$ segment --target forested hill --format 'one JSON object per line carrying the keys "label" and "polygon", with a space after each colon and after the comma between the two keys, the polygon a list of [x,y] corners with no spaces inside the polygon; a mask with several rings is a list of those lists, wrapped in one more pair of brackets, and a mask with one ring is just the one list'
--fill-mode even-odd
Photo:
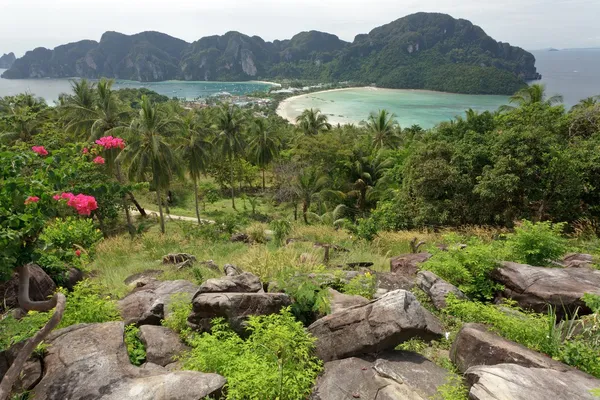
{"label": "forested hill", "polygon": [[99,42],[87,40],[60,46],[53,50],[37,48],[16,61],[1,77],[10,79],[51,77],[56,78],[76,76],[90,78],[108,77],[141,81],[157,81],[171,79],[194,80],[233,81],[260,79],[306,79],[324,82],[333,81],[350,81],[360,84],[375,84],[382,87],[438,90],[464,93],[511,94],[523,86],[525,80],[538,79],[534,56],[520,48],[494,40],[479,27],[468,21],[437,13],[416,13],[374,29],[370,33],[357,35],[352,44],[341,40],[337,36],[317,31],[302,32],[287,40],[267,42],[257,36],[248,36],[237,32],[205,37],[191,44],[159,32],[145,32],[130,36],[112,32],[105,33]]}

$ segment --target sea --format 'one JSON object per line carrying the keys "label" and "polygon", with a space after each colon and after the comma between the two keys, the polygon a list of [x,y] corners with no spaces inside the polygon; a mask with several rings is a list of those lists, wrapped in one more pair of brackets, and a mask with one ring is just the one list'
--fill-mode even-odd
{"label": "sea", "polygon": [[[399,90],[372,88],[359,88],[346,90],[321,92],[298,96],[287,100],[280,109],[280,115],[292,120],[306,108],[320,108],[333,124],[358,123],[368,118],[369,113],[382,109],[386,109],[394,113],[402,127],[417,124],[427,129],[442,121],[449,120],[458,115],[463,115],[466,109],[471,108],[478,111],[495,110],[500,106],[508,103],[508,96],[466,95],[417,90]],[[565,107],[571,107],[585,97],[600,95],[600,49],[573,49],[556,51],[540,50],[532,52],[536,58],[537,69],[543,76],[543,80],[532,82],[545,84],[549,95],[559,94],[563,96]],[[147,83],[123,80],[115,80],[114,88],[130,88],[145,87],[166,96],[190,100],[206,97],[222,93],[241,95],[268,89],[270,84],[262,82],[203,82],[171,81]],[[70,91],[71,83],[70,79],[36,79],[14,80],[0,79],[0,97],[26,92],[42,97],[50,104],[57,100],[60,94]]]}

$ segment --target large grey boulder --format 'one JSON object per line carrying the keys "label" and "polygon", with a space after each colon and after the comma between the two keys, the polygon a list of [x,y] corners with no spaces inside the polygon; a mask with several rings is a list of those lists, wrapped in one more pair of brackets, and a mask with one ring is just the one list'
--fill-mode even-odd
{"label": "large grey boulder", "polygon": [[263,287],[259,277],[248,272],[244,272],[238,275],[229,275],[221,278],[209,279],[201,284],[198,293],[221,293],[225,292],[248,293],[263,291]]}
{"label": "large grey boulder", "polygon": [[600,388],[600,380],[573,372],[562,372],[551,369],[537,368],[528,368],[514,364],[500,364],[492,366],[478,366],[470,368],[466,371],[465,377],[470,388],[469,400],[597,400],[597,396],[592,395],[592,390]]}
{"label": "large grey boulder", "polygon": [[573,253],[569,253],[562,258],[561,264],[566,268],[592,268],[594,264],[594,258],[591,254]]}
{"label": "large grey boulder", "polygon": [[467,323],[461,329],[458,333],[452,345],[450,352],[450,358],[460,371],[464,373],[468,368],[480,365],[515,364],[527,367],[532,367],[550,369],[561,371],[573,371],[574,369],[547,356],[529,349],[521,345],[503,338],[487,329],[483,324]]}
{"label": "large grey boulder", "polygon": [[578,306],[581,314],[590,313],[591,311],[580,298],[586,293],[600,295],[600,271],[586,268],[559,268],[537,267],[510,262],[503,262],[493,273],[493,278],[505,286],[504,296],[516,300],[521,307],[531,309],[537,312],[546,313],[549,305],[556,308],[557,313],[562,313],[564,309],[573,313]]}
{"label": "large grey boulder", "polygon": [[416,279],[414,275],[408,276],[404,276],[402,273],[386,272],[377,271],[375,272],[376,278],[376,291],[374,297],[376,298],[380,297],[386,293],[399,289],[411,291],[415,285],[415,279]]}
{"label": "large grey boulder", "polygon": [[160,325],[162,319],[166,318],[169,312],[168,307],[174,297],[179,297],[190,300],[198,290],[198,286],[190,282],[183,280],[175,280],[173,281],[153,281],[143,286],[136,288],[128,295],[118,302],[118,306],[125,324],[148,325]]}
{"label": "large grey boulder", "polygon": [[325,361],[333,360],[390,349],[407,340],[416,337],[426,340],[439,339],[443,333],[442,325],[433,315],[420,304],[412,293],[402,290],[398,290],[389,293],[364,305],[355,306],[339,312],[329,315],[314,322],[308,329],[311,334],[317,338],[316,349],[318,356]]}
{"label": "large grey boulder", "polygon": [[[24,391],[31,390],[42,377],[42,361],[33,354],[25,363],[20,373],[18,378],[13,387],[13,391]],[[0,352],[0,382],[16,358],[19,352],[23,347],[27,341],[22,341],[5,350]]]}
{"label": "large grey boulder", "polygon": [[220,394],[227,380],[219,375],[188,371],[170,372],[161,367],[149,368],[137,368],[130,363],[123,339],[125,325],[121,322],[109,322],[100,324],[87,324],[75,325],[52,333],[45,342],[49,344],[47,354],[44,359],[44,375],[33,391],[33,397],[37,399],[53,400],[86,399],[119,400],[127,399],[146,400],[197,400],[208,396]]}
{"label": "large grey boulder", "polygon": [[418,271],[420,264],[426,261],[432,257],[432,254],[425,252],[421,253],[409,253],[394,257],[390,259],[390,271],[404,276],[415,276]]}
{"label": "large grey boulder", "polygon": [[428,271],[421,271],[417,273],[416,285],[429,296],[434,306],[439,310],[446,307],[446,298],[449,294],[453,294],[458,299],[465,299],[467,298],[463,292],[453,285],[447,282],[432,272]]}
{"label": "large grey boulder", "polygon": [[327,362],[324,366],[324,373],[318,379],[313,391],[312,400],[343,400],[347,399],[378,400],[404,399],[409,400],[427,400],[436,395],[437,388],[445,383],[448,375],[447,371],[418,354],[410,352],[398,351],[392,351],[374,357],[370,356],[359,358],[354,357]]}
{"label": "large grey boulder", "polygon": [[245,329],[245,322],[249,315],[266,315],[278,313],[284,307],[291,305],[291,300],[288,295],[281,293],[197,293],[194,297],[192,302],[193,308],[191,313],[188,318],[188,324],[191,328],[200,332],[205,332],[210,331],[212,318],[222,317],[227,319],[234,330],[239,333],[244,333]]}
{"label": "large grey boulder", "polygon": [[[44,270],[37,265],[33,264],[29,264],[28,268],[30,273],[29,284],[29,298],[34,301],[41,301],[46,300],[53,295],[57,287],[53,280],[46,274]],[[18,307],[18,273],[14,272],[11,279],[3,283],[0,282],[0,312],[17,307]]]}
{"label": "large grey boulder", "polygon": [[146,349],[146,361],[150,363],[156,364],[164,367],[175,362],[174,358],[190,349],[182,343],[177,333],[170,329],[162,326],[146,325],[140,326],[140,338]]}
{"label": "large grey boulder", "polygon": [[369,300],[361,296],[357,295],[350,295],[341,293],[331,288],[328,288],[329,296],[330,313],[335,313],[346,309],[354,306],[367,304]]}

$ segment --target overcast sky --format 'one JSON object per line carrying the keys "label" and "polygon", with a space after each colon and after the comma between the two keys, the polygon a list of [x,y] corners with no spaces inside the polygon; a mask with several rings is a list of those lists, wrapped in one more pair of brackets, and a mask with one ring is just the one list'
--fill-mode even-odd
{"label": "overcast sky", "polygon": [[369,32],[373,28],[414,12],[423,11],[448,13],[454,17],[468,19],[480,26],[495,39],[528,49],[588,47],[600,47],[600,0],[287,0],[0,0],[0,53],[14,51],[19,57],[26,51],[40,46],[52,48],[58,45],[85,39],[99,40],[102,33],[109,30],[130,34],[148,30],[160,31],[190,42],[204,36],[236,30],[249,35],[260,35],[264,40],[286,39],[301,31],[314,29],[336,34],[342,39],[352,41],[356,34]]}

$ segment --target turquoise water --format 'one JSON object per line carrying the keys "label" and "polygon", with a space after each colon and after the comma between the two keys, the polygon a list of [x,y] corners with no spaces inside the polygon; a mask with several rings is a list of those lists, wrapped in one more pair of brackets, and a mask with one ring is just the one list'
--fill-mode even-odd
{"label": "turquoise water", "polygon": [[[143,87],[169,97],[175,97],[190,100],[207,97],[219,93],[225,92],[235,95],[241,95],[259,91],[266,91],[271,85],[266,83],[256,82],[210,82],[170,81],[146,83],[116,79],[113,88],[117,89],[124,88],[138,88]],[[0,78],[0,97],[28,92],[45,99],[48,103],[53,103],[61,93],[66,93],[71,91],[70,79],[34,79],[12,80]],[[0,69],[0,75],[4,70]]]}
{"label": "turquoise water", "polygon": [[367,119],[370,113],[385,109],[395,114],[397,119],[401,126],[406,127],[417,124],[424,128],[429,128],[440,122],[450,120],[459,115],[464,115],[464,111],[469,108],[482,112],[486,110],[495,110],[500,106],[507,103],[509,97],[503,96],[488,96],[466,95],[414,90],[403,90],[368,88],[357,88],[323,92],[318,92],[291,98],[280,105],[279,114],[293,121],[305,108],[318,108],[327,115],[330,122],[336,124],[358,123]]}

